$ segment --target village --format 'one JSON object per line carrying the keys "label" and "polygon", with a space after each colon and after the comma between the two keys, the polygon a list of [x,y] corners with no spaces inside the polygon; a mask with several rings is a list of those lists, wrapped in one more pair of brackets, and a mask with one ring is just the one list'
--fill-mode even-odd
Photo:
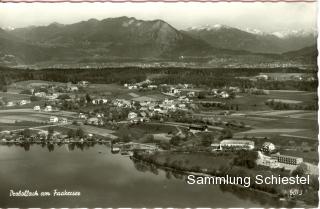
{"label": "village", "polygon": [[[196,76],[186,83],[165,82],[172,79],[174,75],[143,74],[139,77],[104,83],[73,79],[67,82],[43,80],[24,80],[13,82],[3,87],[0,93],[0,145],[5,146],[14,146],[29,151],[38,147],[45,148],[50,152],[66,147],[70,151],[93,149],[94,146],[105,147],[97,153],[109,152],[113,156],[128,158],[135,164],[143,162],[159,168],[199,175],[248,175],[252,176],[257,175],[312,176],[312,181],[318,176],[317,105],[317,93],[310,90],[315,80],[315,75],[310,73],[284,73],[272,72],[262,73],[258,69],[256,73],[238,73],[237,75],[251,75],[238,77],[230,73],[226,79],[233,79],[230,85],[212,85],[210,80],[199,83]],[[292,189],[275,186],[251,188],[282,198],[293,198],[288,196]],[[314,187],[310,186],[304,190],[315,192]],[[302,200],[309,196],[301,196]]]}
{"label": "village", "polygon": [[[8,123],[12,126],[8,129],[1,128],[1,142],[5,144],[47,143],[52,144],[93,142],[108,143],[112,142],[112,149],[115,153],[120,152],[122,147],[124,155],[127,151],[142,150],[147,150],[151,152],[165,150],[195,152],[228,152],[236,150],[255,150],[258,154],[256,160],[257,165],[265,166],[271,169],[282,168],[292,171],[302,164],[308,165],[308,172],[316,174],[316,161],[309,159],[304,163],[303,155],[294,156],[297,150],[289,152],[285,150],[295,150],[296,140],[283,140],[294,144],[284,149],[274,136],[268,132],[250,135],[250,131],[254,134],[254,128],[248,118],[259,119],[266,111],[249,112],[241,103],[233,103],[229,101],[243,98],[243,95],[257,97],[266,96],[265,106],[270,100],[270,91],[256,88],[244,89],[233,86],[228,86],[218,89],[197,88],[191,84],[168,85],[164,84],[155,84],[150,78],[144,81],[136,83],[126,83],[121,86],[113,86],[115,92],[106,94],[101,86],[85,81],[79,81],[75,83],[49,83],[38,81],[11,85],[9,91],[1,96],[2,109],[0,111],[1,123]],[[290,79],[294,80],[311,79],[307,76],[297,75],[289,75],[285,78],[283,76],[278,78],[270,74],[258,74],[254,79],[263,80],[274,79]],[[316,151],[311,144],[317,141],[306,140],[303,152],[309,152]],[[272,120],[273,115],[266,114],[266,117],[260,118],[261,122]],[[296,110],[296,114],[304,114],[309,115],[313,113]],[[287,101],[295,103],[286,99],[272,98],[272,101]],[[22,122],[25,126],[26,121],[30,121],[31,127],[19,126]],[[286,136],[284,132],[279,136]],[[6,95],[11,95],[12,100]]]}

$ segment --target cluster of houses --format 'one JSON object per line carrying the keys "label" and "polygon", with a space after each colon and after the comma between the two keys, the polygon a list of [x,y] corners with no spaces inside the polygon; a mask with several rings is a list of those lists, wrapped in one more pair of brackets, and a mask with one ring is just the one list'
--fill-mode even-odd
{"label": "cluster of houses", "polygon": [[210,95],[213,95],[213,97],[225,99],[231,98],[229,97],[233,94],[235,94],[240,92],[240,88],[238,87],[228,86],[230,87],[224,87],[220,89],[213,89],[211,90]]}
{"label": "cluster of houses", "polygon": [[267,74],[260,73],[260,74],[249,79],[253,81],[262,80],[267,81],[265,80],[281,81],[285,81],[289,80],[296,81],[314,81],[316,78],[311,74],[286,74],[288,75],[279,74],[275,73]]}
{"label": "cluster of houses", "polygon": [[29,100],[21,100],[19,101],[14,101],[16,102],[12,101],[8,101],[6,104],[7,107],[12,107],[17,105],[21,106],[31,103],[31,101]]}
{"label": "cluster of houses", "polygon": [[33,107],[34,112],[35,111],[39,111],[50,112],[54,111],[53,107],[50,105],[45,106],[42,110],[40,105],[37,105]]}
{"label": "cluster of houses", "polygon": [[[139,121],[144,122],[149,121],[148,117],[152,117],[156,115],[160,115],[161,116],[166,115],[170,112],[174,112],[178,110],[187,111],[190,103],[193,101],[184,96],[182,96],[176,99],[167,99],[167,98],[161,101],[140,101],[139,104],[139,109],[137,110],[131,111],[128,115],[128,120],[132,122],[136,122]],[[126,107],[133,107],[128,102]]]}
{"label": "cluster of houses", "polygon": [[157,89],[158,87],[158,85],[152,84],[152,81],[148,79],[147,79],[144,81],[132,84],[124,84],[124,87],[130,89],[151,89],[149,90]]}
{"label": "cluster of houses", "polygon": [[59,97],[60,93],[64,93],[75,92],[79,91],[79,89],[78,85],[70,84],[72,83],[68,83],[65,85],[48,85],[40,86],[36,88],[31,88],[30,91],[31,94],[37,97],[39,97],[51,100],[57,99]]}
{"label": "cluster of houses", "polygon": [[56,116],[50,116],[49,121],[49,123],[56,123],[67,124],[68,123],[68,119],[63,117],[60,117],[60,118]]}
{"label": "cluster of houses", "polygon": [[83,113],[79,113],[78,117],[79,119],[83,119],[86,124],[100,126],[104,125],[105,123],[103,119],[104,115],[103,113],[96,113],[95,116],[88,116],[88,115]]}

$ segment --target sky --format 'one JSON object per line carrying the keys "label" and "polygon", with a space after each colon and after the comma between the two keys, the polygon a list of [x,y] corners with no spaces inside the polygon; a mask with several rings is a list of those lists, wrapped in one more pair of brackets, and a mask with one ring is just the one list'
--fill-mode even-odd
{"label": "sky", "polygon": [[91,18],[102,19],[112,17],[126,16],[144,20],[162,19],[178,29],[185,29],[189,27],[209,25],[221,24],[244,29],[246,28],[257,29],[266,32],[272,32],[290,30],[315,30],[316,26],[316,21],[317,3],[284,3],[263,3],[259,2],[251,3],[228,2],[210,3],[182,3],[166,3],[157,2],[153,3],[31,3],[10,3],[0,4],[0,28],[15,28],[24,27],[32,25],[47,25],[53,22],[68,24],[90,19]]}

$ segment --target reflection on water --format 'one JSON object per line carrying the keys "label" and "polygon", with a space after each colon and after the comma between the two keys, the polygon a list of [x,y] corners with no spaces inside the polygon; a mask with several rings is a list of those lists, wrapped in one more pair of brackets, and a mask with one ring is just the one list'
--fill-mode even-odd
{"label": "reflection on water", "polygon": [[[292,202],[281,202],[277,199],[279,198],[272,197],[269,195],[265,193],[247,189],[247,188],[235,186],[236,185],[223,185],[219,185],[219,187],[223,192],[229,192],[233,194],[242,199],[244,199],[249,200],[254,202],[258,202],[263,205],[267,205],[271,204],[275,207],[294,207],[296,203]],[[187,177],[187,174],[177,171],[171,169],[161,168],[157,167],[156,165],[144,162],[140,160],[132,159],[136,169],[139,171],[144,172],[149,172],[154,174],[157,175],[159,174],[159,170],[163,170],[167,179],[171,179],[174,178],[180,180],[186,181]]]}
{"label": "reflection on water", "polygon": [[30,151],[30,148],[33,146],[39,146],[39,145],[43,148],[47,148],[49,152],[53,152],[55,149],[55,147],[64,147],[69,151],[73,151],[76,149],[78,149],[82,151],[89,149],[90,147],[94,147],[96,145],[102,145],[102,144],[108,147],[110,147],[110,144],[108,143],[94,142],[84,142],[66,143],[58,143],[54,144],[49,142],[44,142],[39,144],[33,143],[21,143],[17,144],[9,143],[4,143],[0,144],[0,146],[5,146],[12,147],[10,146],[20,147],[24,149],[26,151]]}
{"label": "reflection on water", "polygon": [[[215,207],[283,207],[282,203],[267,196],[259,193],[246,190],[242,191],[237,187],[210,185],[188,185],[185,181],[185,174],[163,169],[151,164],[131,159],[127,156],[111,153],[110,144],[85,143],[49,144],[26,144],[15,146],[0,146],[0,207],[116,207]],[[81,191],[81,197],[51,197],[31,198],[9,197],[9,189],[18,190],[26,190],[51,191],[55,189],[62,190]]]}

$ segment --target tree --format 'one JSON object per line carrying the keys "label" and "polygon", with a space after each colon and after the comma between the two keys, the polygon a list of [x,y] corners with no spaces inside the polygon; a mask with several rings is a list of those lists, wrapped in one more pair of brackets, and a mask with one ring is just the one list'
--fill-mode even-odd
{"label": "tree", "polygon": [[34,102],[35,101],[40,101],[42,99],[39,97],[35,96],[31,96],[30,99],[30,101]]}
{"label": "tree", "polygon": [[182,139],[178,136],[173,136],[170,140],[170,144],[175,145],[173,146],[178,146],[180,144],[181,140]]}
{"label": "tree", "polygon": [[27,138],[31,136],[31,130],[29,129],[24,129],[22,134],[23,134],[24,137]]}
{"label": "tree", "polygon": [[203,137],[201,139],[201,144],[206,147],[210,146],[214,138],[214,135],[211,133],[210,133],[203,135]]}
{"label": "tree", "polygon": [[204,92],[199,92],[198,97],[198,99],[205,99],[206,97],[206,93]]}
{"label": "tree", "polygon": [[305,163],[301,163],[296,169],[292,171],[292,176],[302,176],[306,174],[308,170],[308,168],[306,164]]}
{"label": "tree", "polygon": [[53,127],[49,127],[48,130],[48,137],[46,138],[51,139],[54,133],[54,128]]}
{"label": "tree", "polygon": [[59,99],[63,100],[70,99],[70,96],[66,94],[62,94],[58,96],[58,100]]}
{"label": "tree", "polygon": [[76,131],[76,136],[80,138],[82,138],[86,135],[85,134],[82,128],[78,128]]}
{"label": "tree", "polygon": [[89,94],[86,94],[86,98],[85,96],[87,103],[91,103],[92,101],[92,100]]}
{"label": "tree", "polygon": [[258,156],[257,152],[253,151],[245,151],[243,150],[238,152],[238,156],[234,158],[233,163],[234,165],[243,166],[249,168],[254,168],[256,165],[256,161],[258,157]]}
{"label": "tree", "polygon": [[232,138],[233,136],[233,135],[230,129],[228,128],[224,128],[221,132],[220,140],[221,139]]}
{"label": "tree", "polygon": [[73,129],[69,129],[67,133],[68,137],[70,138],[74,138],[76,135],[74,130]]}

